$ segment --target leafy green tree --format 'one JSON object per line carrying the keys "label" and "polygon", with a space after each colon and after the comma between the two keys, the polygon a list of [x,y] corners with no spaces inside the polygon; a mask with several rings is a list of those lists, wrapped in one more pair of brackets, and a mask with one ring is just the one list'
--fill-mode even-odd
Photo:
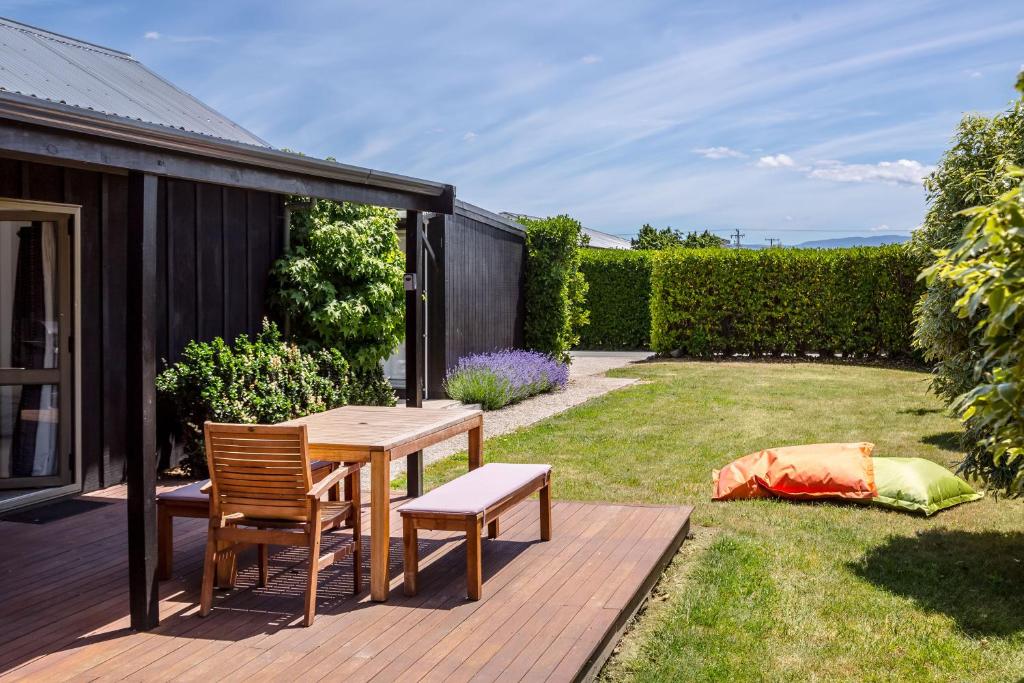
{"label": "leafy green tree", "polygon": [[353,373],[353,403],[390,403],[394,396],[384,378],[380,362],[392,354],[404,336],[404,258],[401,252],[396,231],[398,216],[395,210],[358,204],[316,200],[308,211],[293,212],[291,222],[292,249],[273,265],[270,304],[274,313],[288,321],[290,336],[305,348],[337,349],[350,365]]}
{"label": "leafy green tree", "polygon": [[700,232],[692,231],[685,234],[669,227],[658,230],[649,224],[644,224],[638,232],[636,237],[631,240],[631,245],[634,250],[662,250],[674,247],[699,248],[717,248],[725,246],[726,241],[707,230]]}
{"label": "leafy green tree", "polygon": [[681,246],[688,248],[722,248],[729,242],[705,229],[701,234],[694,231],[687,233],[685,237],[681,239]]}
{"label": "leafy green tree", "polygon": [[588,312],[585,304],[587,283],[580,269],[581,247],[586,246],[587,240],[580,222],[566,215],[540,219],[520,218],[526,230],[527,261],[526,265],[524,338],[527,348],[547,354],[563,362],[569,362],[569,351],[579,343],[579,331],[588,321]]}
{"label": "leafy green tree", "polygon": [[1010,167],[1001,177],[1016,185],[986,206],[962,212],[971,219],[962,238],[952,249],[943,252],[936,264],[926,271],[930,282],[943,282],[955,287],[957,298],[951,310],[961,319],[978,320],[973,332],[977,335],[979,361],[974,378],[975,385],[955,400],[952,407],[982,436],[971,447],[965,466],[968,473],[979,475],[1013,495],[1021,495],[1024,482],[1024,305],[1024,204],[1024,168]]}
{"label": "leafy green tree", "polygon": [[680,245],[683,239],[683,237],[680,232],[669,227],[659,230],[648,224],[644,224],[639,230],[636,237],[631,240],[631,245],[634,250],[660,250]]}
{"label": "leafy green tree", "polygon": [[[911,248],[928,262],[933,262],[935,250],[948,249],[958,242],[969,220],[963,210],[990,202],[1007,190],[1005,170],[1008,164],[1024,164],[1024,106],[1018,101],[1006,111],[991,118],[978,115],[966,115],[959,125],[953,145],[942,157],[935,172],[926,179],[925,185],[930,205],[922,227],[912,237]],[[934,278],[915,308],[914,344],[934,366],[932,389],[949,403],[973,386],[975,365],[980,358],[978,333],[974,332],[975,321],[957,316],[952,305],[957,298],[951,283],[946,278]]]}
{"label": "leafy green tree", "polygon": [[[917,306],[915,342],[937,366],[933,388],[951,404],[964,420],[966,456],[960,468],[967,474],[981,477],[994,487],[1019,496],[1024,475],[1024,406],[1022,402],[1024,318],[1017,308],[1024,297],[1024,229],[1020,166],[1024,161],[1024,97],[1005,112],[990,119],[970,115],[962,121],[955,144],[927,183],[932,204],[924,226],[915,236],[914,247],[923,250],[931,247],[938,260],[926,270],[928,290]],[[1016,86],[1024,96],[1024,71]]]}

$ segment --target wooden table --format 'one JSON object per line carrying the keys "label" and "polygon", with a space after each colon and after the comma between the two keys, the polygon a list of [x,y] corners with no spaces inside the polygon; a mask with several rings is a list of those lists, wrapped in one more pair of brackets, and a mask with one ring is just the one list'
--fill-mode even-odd
{"label": "wooden table", "polygon": [[310,459],[344,462],[371,462],[371,598],[375,601],[386,601],[388,594],[388,570],[390,535],[390,464],[393,459],[401,458],[468,431],[469,445],[469,470],[482,466],[483,413],[479,410],[354,406],[346,406],[281,423],[287,425],[307,425]]}

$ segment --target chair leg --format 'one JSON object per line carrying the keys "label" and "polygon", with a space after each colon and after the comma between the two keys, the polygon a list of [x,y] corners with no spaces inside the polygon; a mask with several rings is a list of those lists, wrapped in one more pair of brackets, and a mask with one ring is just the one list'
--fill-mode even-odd
{"label": "chair leg", "polygon": [[172,577],[173,554],[173,518],[162,505],[158,504],[158,579],[163,580],[168,580]]}
{"label": "chair leg", "polygon": [[467,537],[467,595],[470,600],[480,600],[482,592],[482,560],[481,553],[482,521],[480,517],[475,517],[467,521],[466,531]]}
{"label": "chair leg", "polygon": [[[305,603],[304,626],[309,626],[313,624],[316,608],[317,584],[319,567],[321,534],[320,525],[314,523],[310,532],[308,582]],[[315,509],[315,514],[319,516],[319,509]]]}
{"label": "chair leg", "polygon": [[409,517],[403,517],[404,577],[404,592],[408,597],[417,595],[418,559],[418,534],[413,519]]}
{"label": "chair leg", "polygon": [[215,576],[217,572],[217,542],[214,537],[214,530],[212,527],[208,532],[208,536],[205,551],[199,615],[204,617],[208,615],[212,607],[212,602],[214,582]]}
{"label": "chair leg", "polygon": [[348,523],[352,529],[355,546],[353,557],[354,594],[358,594],[361,590],[362,578],[362,550],[360,490],[357,473],[351,478],[346,478],[346,484],[350,479],[355,478],[355,484],[353,490],[347,495],[352,504],[352,510]]}
{"label": "chair leg", "polygon": [[547,541],[551,540],[551,510],[550,481],[540,490],[540,533],[542,541]]}
{"label": "chair leg", "polygon": [[499,534],[499,519],[494,519],[488,523],[488,537],[492,539],[497,538]]}
{"label": "chair leg", "polygon": [[266,587],[268,582],[269,569],[268,562],[268,544],[258,544],[259,587]]}

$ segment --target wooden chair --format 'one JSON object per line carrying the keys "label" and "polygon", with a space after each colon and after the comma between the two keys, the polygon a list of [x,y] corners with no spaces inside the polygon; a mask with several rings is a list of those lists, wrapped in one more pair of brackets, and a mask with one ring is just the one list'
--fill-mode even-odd
{"label": "wooden chair", "polygon": [[[206,451],[211,480],[209,529],[205,554],[200,609],[200,617],[210,613],[217,563],[219,559],[245,545],[258,545],[260,585],[265,585],[268,577],[267,545],[282,545],[309,548],[308,585],[305,600],[304,625],[309,626],[314,621],[318,571],[337,561],[353,556],[354,592],[358,594],[361,583],[361,543],[359,489],[360,464],[344,465],[314,484],[311,471],[305,426],[268,426],[207,423],[205,427]],[[338,527],[346,520],[351,522],[353,539],[337,550],[321,555],[321,535],[324,530]],[[352,501],[325,501],[331,489],[345,478],[351,478]]]}

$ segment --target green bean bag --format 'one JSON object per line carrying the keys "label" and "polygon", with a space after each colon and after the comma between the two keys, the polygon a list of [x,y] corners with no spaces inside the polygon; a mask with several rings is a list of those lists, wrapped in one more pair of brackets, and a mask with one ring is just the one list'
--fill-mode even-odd
{"label": "green bean bag", "polygon": [[974,501],[982,498],[984,494],[974,491],[969,484],[940,465],[924,458],[901,458],[873,457],[875,479],[878,495],[870,502],[884,507],[933,515],[938,511],[961,503]]}

